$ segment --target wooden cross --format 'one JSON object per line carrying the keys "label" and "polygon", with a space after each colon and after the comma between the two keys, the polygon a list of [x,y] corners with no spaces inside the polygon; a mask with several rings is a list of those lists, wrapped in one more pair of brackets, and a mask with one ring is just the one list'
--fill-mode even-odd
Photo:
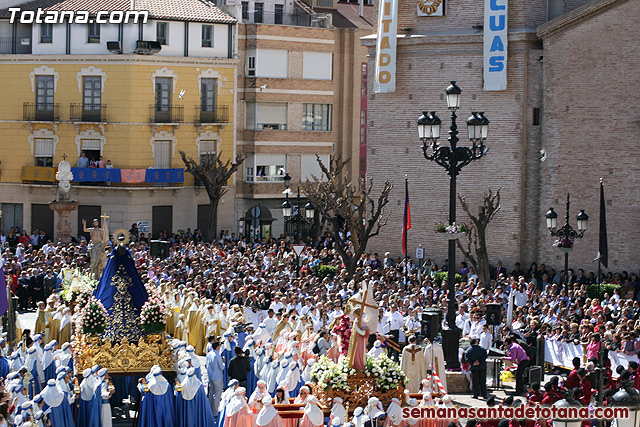
{"label": "wooden cross", "polygon": [[63,160],[66,160],[67,155],[66,154],[66,153],[62,155]]}
{"label": "wooden cross", "polygon": [[[368,292],[368,287],[369,286],[365,285],[364,290],[362,301],[349,301],[350,304],[354,305],[359,305],[359,307],[354,307],[354,312],[356,308],[360,308],[360,313],[356,320],[356,324],[358,328],[360,328],[360,324],[362,320],[362,316],[364,315],[364,308],[367,307],[378,309],[378,307],[374,305],[366,303]],[[355,350],[351,356],[350,365],[353,366],[353,361],[355,354]]]}

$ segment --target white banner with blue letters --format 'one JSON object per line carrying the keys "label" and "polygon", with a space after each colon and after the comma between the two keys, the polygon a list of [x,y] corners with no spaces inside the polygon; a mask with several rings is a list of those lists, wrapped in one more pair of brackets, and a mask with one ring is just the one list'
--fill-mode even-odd
{"label": "white banner with blue letters", "polygon": [[484,11],[484,47],[483,51],[484,85],[484,90],[489,91],[502,91],[507,89],[507,46],[508,24],[507,20],[508,0],[485,0]]}

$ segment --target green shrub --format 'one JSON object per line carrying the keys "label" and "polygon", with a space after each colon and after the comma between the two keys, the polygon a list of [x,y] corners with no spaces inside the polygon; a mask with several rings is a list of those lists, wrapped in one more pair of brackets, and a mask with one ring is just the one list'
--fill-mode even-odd
{"label": "green shrub", "polygon": [[[433,279],[433,282],[436,283],[436,282],[441,284],[443,280],[445,283],[448,279],[448,272],[437,272]],[[459,283],[458,284],[462,282],[462,277],[459,273],[455,273],[455,283]]]}
{"label": "green shrub", "polygon": [[337,267],[328,265],[323,265],[319,264],[315,266],[314,266],[312,270],[314,275],[322,279],[326,277],[333,277],[336,275],[337,271]]}
{"label": "green shrub", "polygon": [[587,294],[588,298],[599,298],[602,302],[605,292],[612,296],[615,289],[620,289],[620,285],[614,284],[610,284],[594,284],[588,285]]}

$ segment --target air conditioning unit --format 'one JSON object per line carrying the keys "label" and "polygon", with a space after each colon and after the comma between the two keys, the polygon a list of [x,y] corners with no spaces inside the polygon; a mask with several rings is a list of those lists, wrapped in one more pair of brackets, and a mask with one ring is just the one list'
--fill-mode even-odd
{"label": "air conditioning unit", "polygon": [[151,55],[159,52],[162,48],[160,43],[156,41],[148,41],[138,40],[136,44],[136,48],[134,52],[135,54],[146,55]]}
{"label": "air conditioning unit", "polygon": [[107,44],[107,49],[112,53],[121,54],[122,52],[122,48],[120,42],[121,41],[108,41]]}

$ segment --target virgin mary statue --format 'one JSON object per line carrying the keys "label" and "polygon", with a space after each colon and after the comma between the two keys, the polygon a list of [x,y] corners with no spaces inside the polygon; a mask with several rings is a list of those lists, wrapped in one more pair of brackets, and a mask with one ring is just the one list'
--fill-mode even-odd
{"label": "virgin mary statue", "polygon": [[366,364],[366,344],[370,335],[376,333],[378,321],[377,318],[378,312],[378,308],[373,298],[373,290],[370,284],[368,285],[366,281],[363,281],[361,290],[349,300],[348,305],[352,310],[352,329],[347,356],[351,367],[357,371],[364,371]]}

